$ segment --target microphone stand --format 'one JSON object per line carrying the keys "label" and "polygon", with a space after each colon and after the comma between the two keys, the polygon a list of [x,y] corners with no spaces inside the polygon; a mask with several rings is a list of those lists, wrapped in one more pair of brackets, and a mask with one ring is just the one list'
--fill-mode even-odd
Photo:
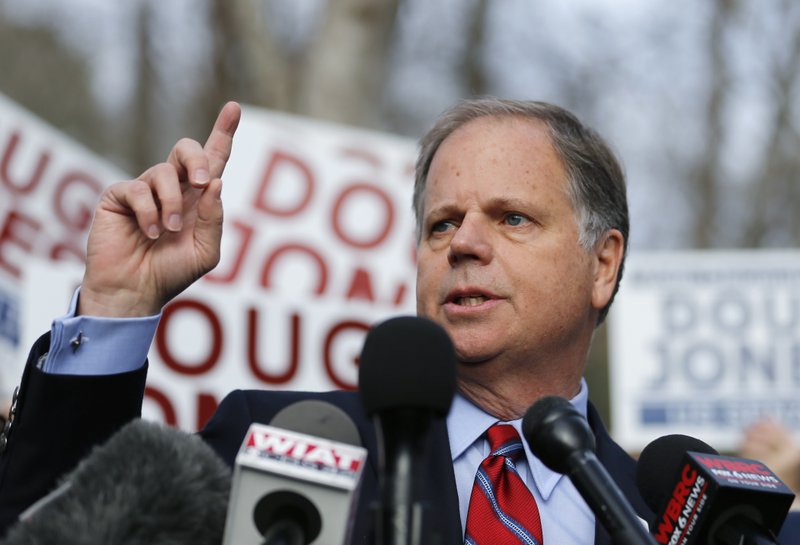
{"label": "microphone stand", "polygon": [[293,520],[281,520],[272,525],[263,535],[264,540],[261,545],[308,545],[305,537],[305,533],[297,522]]}
{"label": "microphone stand", "polygon": [[426,545],[423,541],[424,508],[414,497],[420,471],[419,462],[422,458],[426,436],[430,422],[430,415],[417,409],[403,409],[388,410],[376,418],[380,441],[384,446],[380,463],[381,470],[380,501],[377,507],[377,545]]}

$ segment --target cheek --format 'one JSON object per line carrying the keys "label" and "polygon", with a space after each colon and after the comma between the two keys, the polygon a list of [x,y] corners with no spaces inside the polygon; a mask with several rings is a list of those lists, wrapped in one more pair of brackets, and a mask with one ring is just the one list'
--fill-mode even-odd
{"label": "cheek", "polygon": [[548,313],[559,313],[572,311],[579,304],[587,305],[590,297],[592,285],[592,275],[587,260],[580,257],[570,258],[554,253],[549,255],[540,255],[535,258],[513,264],[517,285],[522,287],[526,306],[538,307],[541,314],[546,308]]}
{"label": "cheek", "polygon": [[418,265],[416,279],[416,289],[417,309],[419,313],[424,314],[424,312],[435,298],[436,282],[434,281],[435,275],[430,265]]}

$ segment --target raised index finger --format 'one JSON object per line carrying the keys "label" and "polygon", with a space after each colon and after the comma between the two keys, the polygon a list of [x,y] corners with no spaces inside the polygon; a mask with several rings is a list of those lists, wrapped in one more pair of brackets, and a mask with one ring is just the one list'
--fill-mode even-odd
{"label": "raised index finger", "polygon": [[234,134],[238,126],[241,115],[241,109],[238,103],[231,101],[224,105],[219,114],[204,147],[205,153],[208,159],[210,175],[211,179],[217,178],[221,177],[231,152]]}

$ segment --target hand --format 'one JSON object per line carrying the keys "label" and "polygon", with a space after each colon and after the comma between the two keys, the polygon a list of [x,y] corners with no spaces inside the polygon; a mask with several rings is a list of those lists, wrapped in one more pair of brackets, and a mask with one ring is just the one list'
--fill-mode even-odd
{"label": "hand", "polygon": [[238,104],[229,101],[221,110],[205,145],[186,138],[176,143],[166,162],[151,167],[135,180],[117,183],[107,188],[101,196],[88,239],[86,265],[78,306],[78,314],[111,317],[147,316],[157,314],[165,304],[213,268],[219,262],[223,214],[221,198],[222,174],[231,152],[233,138],[242,112]]}
{"label": "hand", "polygon": [[778,422],[771,419],[765,419],[755,422],[746,428],[739,452],[742,456],[763,462],[786,484],[796,492],[800,492],[800,445],[796,442],[788,428]]}

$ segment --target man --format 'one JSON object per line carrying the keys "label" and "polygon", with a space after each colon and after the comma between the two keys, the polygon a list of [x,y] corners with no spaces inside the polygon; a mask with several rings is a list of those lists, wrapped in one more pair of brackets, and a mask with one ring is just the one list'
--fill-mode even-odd
{"label": "man", "polygon": [[[484,432],[496,422],[508,422],[519,430],[521,416],[534,401],[549,394],[566,397],[587,417],[597,438],[599,456],[643,520],[652,517],[633,485],[634,463],[609,437],[590,402],[583,375],[593,331],[605,316],[619,285],[626,250],[628,216],[623,175],[617,161],[602,139],[563,109],[543,103],[488,99],[464,101],[445,114],[424,138],[417,167],[414,201],[418,228],[417,312],[441,324],[453,339],[459,362],[458,393],[446,422],[436,423],[430,447],[428,499],[437,507],[435,530],[446,544],[476,541],[469,521],[474,479],[490,449]],[[222,222],[221,179],[240,114],[237,104],[229,103],[222,110],[205,146],[187,139],[178,142],[165,163],[150,168],[137,179],[112,185],[102,195],[89,237],[84,280],[68,316],[54,322],[52,332],[37,341],[29,358],[0,465],[0,525],[8,526],[20,510],[48,491],[56,479],[140,410],[146,370],[146,353],[162,307],[213,267],[219,259]],[[534,541],[555,544],[609,543],[608,537],[568,479],[545,468],[525,447],[525,456],[514,464],[538,511]],[[252,391],[229,395],[201,434],[230,465],[251,421],[268,423],[278,409],[308,394]],[[373,460],[378,446],[355,393],[312,394],[342,406],[356,423]],[[364,477],[353,542],[365,543],[369,524],[366,506],[378,493],[374,461]]]}

